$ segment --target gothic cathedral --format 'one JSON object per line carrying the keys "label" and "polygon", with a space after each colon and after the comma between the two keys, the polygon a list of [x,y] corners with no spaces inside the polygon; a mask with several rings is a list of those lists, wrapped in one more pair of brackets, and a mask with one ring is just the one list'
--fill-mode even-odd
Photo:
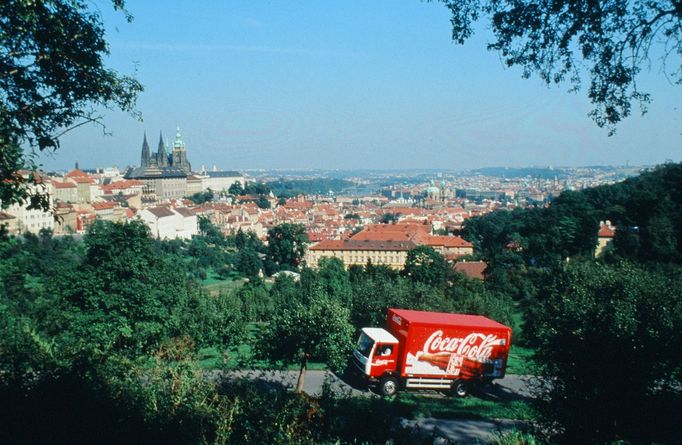
{"label": "gothic cathedral", "polygon": [[156,167],[161,169],[165,167],[174,167],[179,169],[188,174],[191,172],[191,166],[188,160],[184,142],[182,140],[179,127],[177,128],[175,141],[171,153],[167,154],[162,135],[160,137],[157,151],[153,153],[150,150],[145,133],[143,141],[141,157],[141,163],[140,167],[144,169]]}

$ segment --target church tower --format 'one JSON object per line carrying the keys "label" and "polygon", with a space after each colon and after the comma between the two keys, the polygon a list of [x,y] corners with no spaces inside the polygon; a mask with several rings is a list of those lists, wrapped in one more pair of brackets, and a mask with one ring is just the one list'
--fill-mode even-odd
{"label": "church tower", "polygon": [[151,158],[150,149],[147,140],[146,136],[146,132],[145,131],[144,135],[142,147],[141,160],[141,167],[144,168],[149,167],[151,163]]}
{"label": "church tower", "polygon": [[169,166],[169,163],[168,156],[166,153],[165,146],[163,140],[161,132],[158,146],[158,150],[156,154],[157,159],[157,163],[159,167],[164,167]]}
{"label": "church tower", "polygon": [[176,138],[174,143],[172,152],[171,161],[173,166],[179,168],[188,173],[191,171],[191,167],[188,161],[184,142],[182,140],[180,130],[177,126],[176,134]]}

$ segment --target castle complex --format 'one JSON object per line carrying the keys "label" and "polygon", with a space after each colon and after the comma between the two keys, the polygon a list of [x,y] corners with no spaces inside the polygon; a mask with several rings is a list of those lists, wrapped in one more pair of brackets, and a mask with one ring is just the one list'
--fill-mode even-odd
{"label": "castle complex", "polygon": [[178,127],[172,149],[166,147],[162,136],[160,134],[157,152],[151,152],[145,132],[142,145],[140,167],[129,168],[123,176],[127,179],[141,180],[144,184],[143,194],[150,199],[169,199],[180,198],[210,189],[217,192],[227,190],[233,183],[238,182],[245,185],[245,178],[241,173],[234,171],[216,171],[215,166],[213,171],[192,172],[186,149]]}
{"label": "castle complex", "polygon": [[145,184],[144,191],[145,195],[154,195],[158,198],[180,198],[187,195],[187,178],[191,173],[191,166],[188,160],[184,142],[182,140],[179,128],[178,128],[172,150],[169,155],[161,135],[159,140],[158,149],[154,154],[151,151],[145,134],[143,139],[140,168],[131,168],[125,173],[125,178],[140,180]]}
{"label": "castle complex", "polygon": [[157,168],[172,167],[178,168],[189,174],[191,171],[191,166],[188,160],[184,142],[182,141],[179,127],[176,133],[176,138],[171,153],[167,154],[162,135],[160,135],[157,153],[151,153],[149,145],[147,141],[146,134],[144,135],[140,165],[142,169],[157,167]]}

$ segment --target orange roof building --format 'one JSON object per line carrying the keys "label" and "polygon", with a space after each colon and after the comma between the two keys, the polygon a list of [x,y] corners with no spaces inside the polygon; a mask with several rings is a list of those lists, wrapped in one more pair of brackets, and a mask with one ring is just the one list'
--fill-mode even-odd
{"label": "orange roof building", "polygon": [[596,258],[597,257],[604,255],[605,252],[611,248],[615,234],[615,228],[611,225],[610,221],[604,221],[600,223],[600,227],[598,232],[597,243],[594,254]]}
{"label": "orange roof building", "polygon": [[461,273],[472,279],[484,280],[486,271],[488,266],[486,262],[482,261],[460,261],[454,264],[453,271]]}
{"label": "orange roof building", "polygon": [[65,178],[73,179],[78,178],[86,178],[93,179],[92,176],[85,172],[79,169],[75,169],[65,174]]}
{"label": "orange roof building", "polygon": [[459,258],[473,253],[473,245],[459,236],[434,236],[430,234],[431,226],[427,224],[376,224],[370,225],[348,239],[340,240],[324,240],[312,246],[308,251],[307,262],[310,267],[316,267],[322,257],[334,257],[342,259],[346,266],[357,265],[365,265],[369,261],[373,264],[379,264],[386,265],[395,269],[402,269],[406,260],[408,251],[420,245],[426,245],[432,247],[448,259]]}
{"label": "orange roof building", "polygon": [[306,261],[309,266],[314,268],[318,266],[319,262],[322,258],[340,258],[346,266],[357,265],[363,266],[370,262],[375,265],[384,265],[396,269],[402,269],[407,258],[408,251],[418,246],[411,241],[379,240],[357,240],[353,238],[342,240],[324,240],[309,248],[306,255]]}

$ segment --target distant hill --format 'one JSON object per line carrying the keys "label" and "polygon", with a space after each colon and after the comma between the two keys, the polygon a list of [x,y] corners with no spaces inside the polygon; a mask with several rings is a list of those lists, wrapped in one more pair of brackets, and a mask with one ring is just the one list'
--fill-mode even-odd
{"label": "distant hill", "polygon": [[614,243],[614,252],[617,256],[640,262],[682,263],[682,163],[667,163],[642,172],[639,176],[629,178],[618,183],[590,188],[578,192],[565,191],[554,200],[549,208],[516,209],[512,212],[498,211],[465,221],[464,238],[474,242],[480,252],[488,259],[508,250],[509,243],[520,246],[520,251],[529,264],[546,265],[557,259],[577,256],[590,257],[593,253],[600,221],[610,220],[616,228]]}
{"label": "distant hill", "polygon": [[511,168],[507,167],[486,167],[481,169],[472,170],[472,172],[487,176],[505,178],[516,178],[527,177],[529,176],[534,178],[545,179],[563,178],[567,176],[567,172],[561,169],[534,167]]}
{"label": "distant hill", "polygon": [[682,163],[667,163],[646,171],[640,175],[616,184],[587,189],[582,192],[595,210],[595,215],[601,220],[609,219],[618,227],[616,234],[616,247],[620,255],[645,261],[682,262]]}

